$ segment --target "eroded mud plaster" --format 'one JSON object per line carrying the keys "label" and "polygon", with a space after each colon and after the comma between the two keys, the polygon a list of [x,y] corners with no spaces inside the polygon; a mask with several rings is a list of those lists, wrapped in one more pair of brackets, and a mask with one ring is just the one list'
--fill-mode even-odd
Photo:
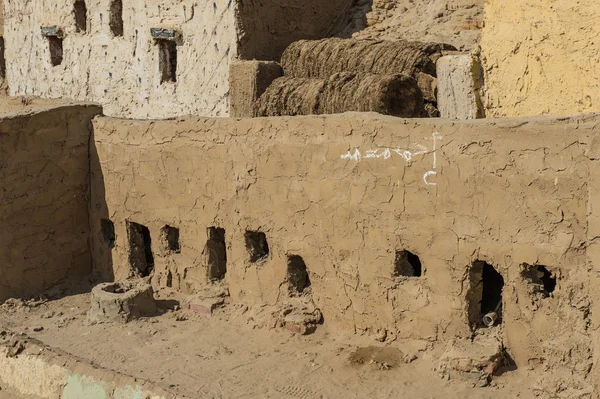
{"label": "eroded mud plaster", "polygon": [[[247,304],[280,303],[290,294],[286,281],[289,255],[302,256],[309,276],[313,298],[330,328],[349,331],[387,330],[388,338],[438,340],[471,336],[473,326],[469,321],[471,281],[473,262],[485,262],[501,275],[504,286],[500,308],[504,345],[519,366],[566,371],[540,376],[546,386],[557,386],[565,374],[571,376],[568,386],[587,392],[595,383],[592,361],[598,358],[597,309],[598,263],[596,239],[598,235],[596,163],[599,158],[595,118],[475,121],[466,123],[411,121],[368,114],[348,114],[332,116],[233,120],[189,118],[175,121],[145,122],[97,118],[91,151],[92,179],[91,222],[95,273],[108,279],[129,277],[126,219],[148,226],[151,236],[158,237],[165,224],[179,229],[180,253],[168,252],[153,240],[154,266],[153,284],[192,293],[210,283],[206,230],[214,225],[224,229],[228,271],[224,277],[233,301]],[[543,265],[558,280],[551,296],[532,295],[531,279],[522,277],[527,265]],[[420,259],[422,276],[406,277],[395,273],[396,256],[406,250]],[[269,249],[266,255],[255,260],[244,239],[247,231],[264,233]],[[110,219],[115,223],[116,243],[113,249],[102,240],[101,219]]]}

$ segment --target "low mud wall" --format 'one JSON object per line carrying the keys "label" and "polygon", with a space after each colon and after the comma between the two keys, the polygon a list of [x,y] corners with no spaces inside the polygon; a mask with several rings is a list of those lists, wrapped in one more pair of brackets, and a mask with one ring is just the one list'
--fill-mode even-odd
{"label": "low mud wall", "polygon": [[90,273],[91,259],[88,248],[89,232],[88,218],[89,180],[88,146],[91,128],[91,119],[101,112],[100,108],[92,105],[72,105],[74,106],[32,107],[25,113],[4,113],[0,118],[0,301],[10,297],[32,295],[72,276],[81,276]]}
{"label": "low mud wall", "polygon": [[385,331],[387,338],[436,341],[468,336],[481,329],[482,313],[500,308],[503,343],[519,367],[545,367],[554,371],[553,384],[560,384],[560,376],[567,376],[569,386],[589,392],[598,374],[591,364],[600,357],[598,323],[599,213],[597,165],[600,159],[597,116],[568,119],[486,120],[466,122],[404,120],[374,114],[348,114],[319,117],[267,118],[234,120],[192,118],[157,122],[96,118],[91,152],[92,200],[90,208],[95,273],[105,279],[120,279],[135,275],[153,275],[153,285],[191,293],[223,277],[233,301],[248,304],[278,304],[287,297],[289,266],[300,256],[307,267],[312,295],[330,329],[360,332]]}

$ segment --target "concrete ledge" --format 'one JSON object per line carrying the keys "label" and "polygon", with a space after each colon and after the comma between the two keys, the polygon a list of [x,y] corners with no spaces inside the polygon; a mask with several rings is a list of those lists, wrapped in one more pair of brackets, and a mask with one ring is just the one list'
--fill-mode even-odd
{"label": "concrete ledge", "polygon": [[[0,386],[5,391],[19,396],[34,397],[44,399],[152,399],[172,399],[185,397],[165,390],[150,383],[133,377],[127,376],[108,370],[95,367],[66,353],[51,348],[38,341],[3,330],[2,354],[0,356]],[[13,356],[5,355],[8,349],[16,344],[25,346],[23,351]]]}

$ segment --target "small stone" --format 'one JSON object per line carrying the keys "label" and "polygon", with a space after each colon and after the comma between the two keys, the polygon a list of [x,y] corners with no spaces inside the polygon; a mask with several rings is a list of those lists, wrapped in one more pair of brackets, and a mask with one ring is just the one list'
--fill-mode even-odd
{"label": "small stone", "polygon": [[45,329],[41,326],[35,326],[34,328],[33,326],[33,331],[36,332],[40,332],[44,330]]}
{"label": "small stone", "polygon": [[55,312],[53,311],[47,311],[49,312],[45,312],[41,317],[45,319],[47,319],[51,318],[55,316]]}
{"label": "small stone", "polygon": [[384,328],[377,330],[373,337],[376,341],[383,342],[386,340],[387,336],[387,330]]}

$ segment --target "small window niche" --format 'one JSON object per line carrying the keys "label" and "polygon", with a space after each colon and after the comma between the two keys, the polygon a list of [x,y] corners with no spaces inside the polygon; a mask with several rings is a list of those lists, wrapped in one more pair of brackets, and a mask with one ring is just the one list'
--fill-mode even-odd
{"label": "small window niche", "polygon": [[111,249],[115,247],[116,237],[114,224],[111,220],[107,219],[101,219],[101,230],[102,236],[106,245]]}
{"label": "small window niche", "polygon": [[287,262],[287,277],[289,292],[291,296],[296,296],[304,293],[306,289],[310,287],[311,285],[306,265],[302,257],[297,255],[288,255]]}
{"label": "small window niche", "polygon": [[245,236],[245,244],[249,255],[249,259],[251,263],[255,263],[264,260],[266,260],[270,252],[265,233],[258,231],[246,231]]}
{"label": "small window niche", "polygon": [[419,257],[411,252],[404,250],[396,251],[395,256],[394,268],[393,275],[395,277],[421,277],[422,273],[422,265]]}
{"label": "small window niche", "polygon": [[167,225],[161,229],[161,240],[163,244],[165,251],[169,253],[180,253],[179,230],[180,229]]}
{"label": "small window niche", "polygon": [[114,37],[120,37],[124,35],[123,9],[122,0],[111,0],[109,14],[109,25],[111,32]]}
{"label": "small window niche", "polygon": [[468,317],[470,325],[473,329],[485,327],[489,328],[502,323],[502,295],[504,287],[504,279],[500,273],[490,264],[486,262],[477,260],[472,265],[469,274],[470,287],[467,295],[468,307]]}
{"label": "small window niche", "polygon": [[555,289],[557,284],[557,280],[555,275],[549,271],[547,267],[543,265],[535,265],[523,264],[521,274],[522,278],[527,282],[530,293],[534,296],[544,298],[549,298]]}
{"label": "small window niche", "polygon": [[158,48],[158,55],[160,78],[160,83],[177,82],[177,50],[178,42],[180,39],[180,34],[176,31],[172,29],[160,28],[151,28],[151,35],[155,41]]}
{"label": "small window niche", "polygon": [[154,259],[151,247],[151,238],[149,229],[143,225],[129,221],[126,221],[129,249],[129,260],[130,266],[133,272],[141,277],[148,277],[154,268]]}
{"label": "small window niche", "polygon": [[81,33],[87,33],[87,8],[85,0],[75,0],[74,5],[74,12],[76,32]]}
{"label": "small window niche", "polygon": [[42,35],[47,38],[49,47],[50,61],[52,66],[57,66],[62,64],[63,60],[63,37],[64,37],[62,29],[56,26],[48,26],[41,28]]}
{"label": "small window niche", "polygon": [[208,268],[208,278],[212,281],[220,281],[224,279],[227,271],[227,260],[225,236],[225,229],[213,226],[208,228],[207,232],[208,238],[206,243],[206,247]]}
{"label": "small window niche", "polygon": [[5,45],[4,38],[0,36],[0,79],[5,79],[6,77],[6,69],[5,50]]}

